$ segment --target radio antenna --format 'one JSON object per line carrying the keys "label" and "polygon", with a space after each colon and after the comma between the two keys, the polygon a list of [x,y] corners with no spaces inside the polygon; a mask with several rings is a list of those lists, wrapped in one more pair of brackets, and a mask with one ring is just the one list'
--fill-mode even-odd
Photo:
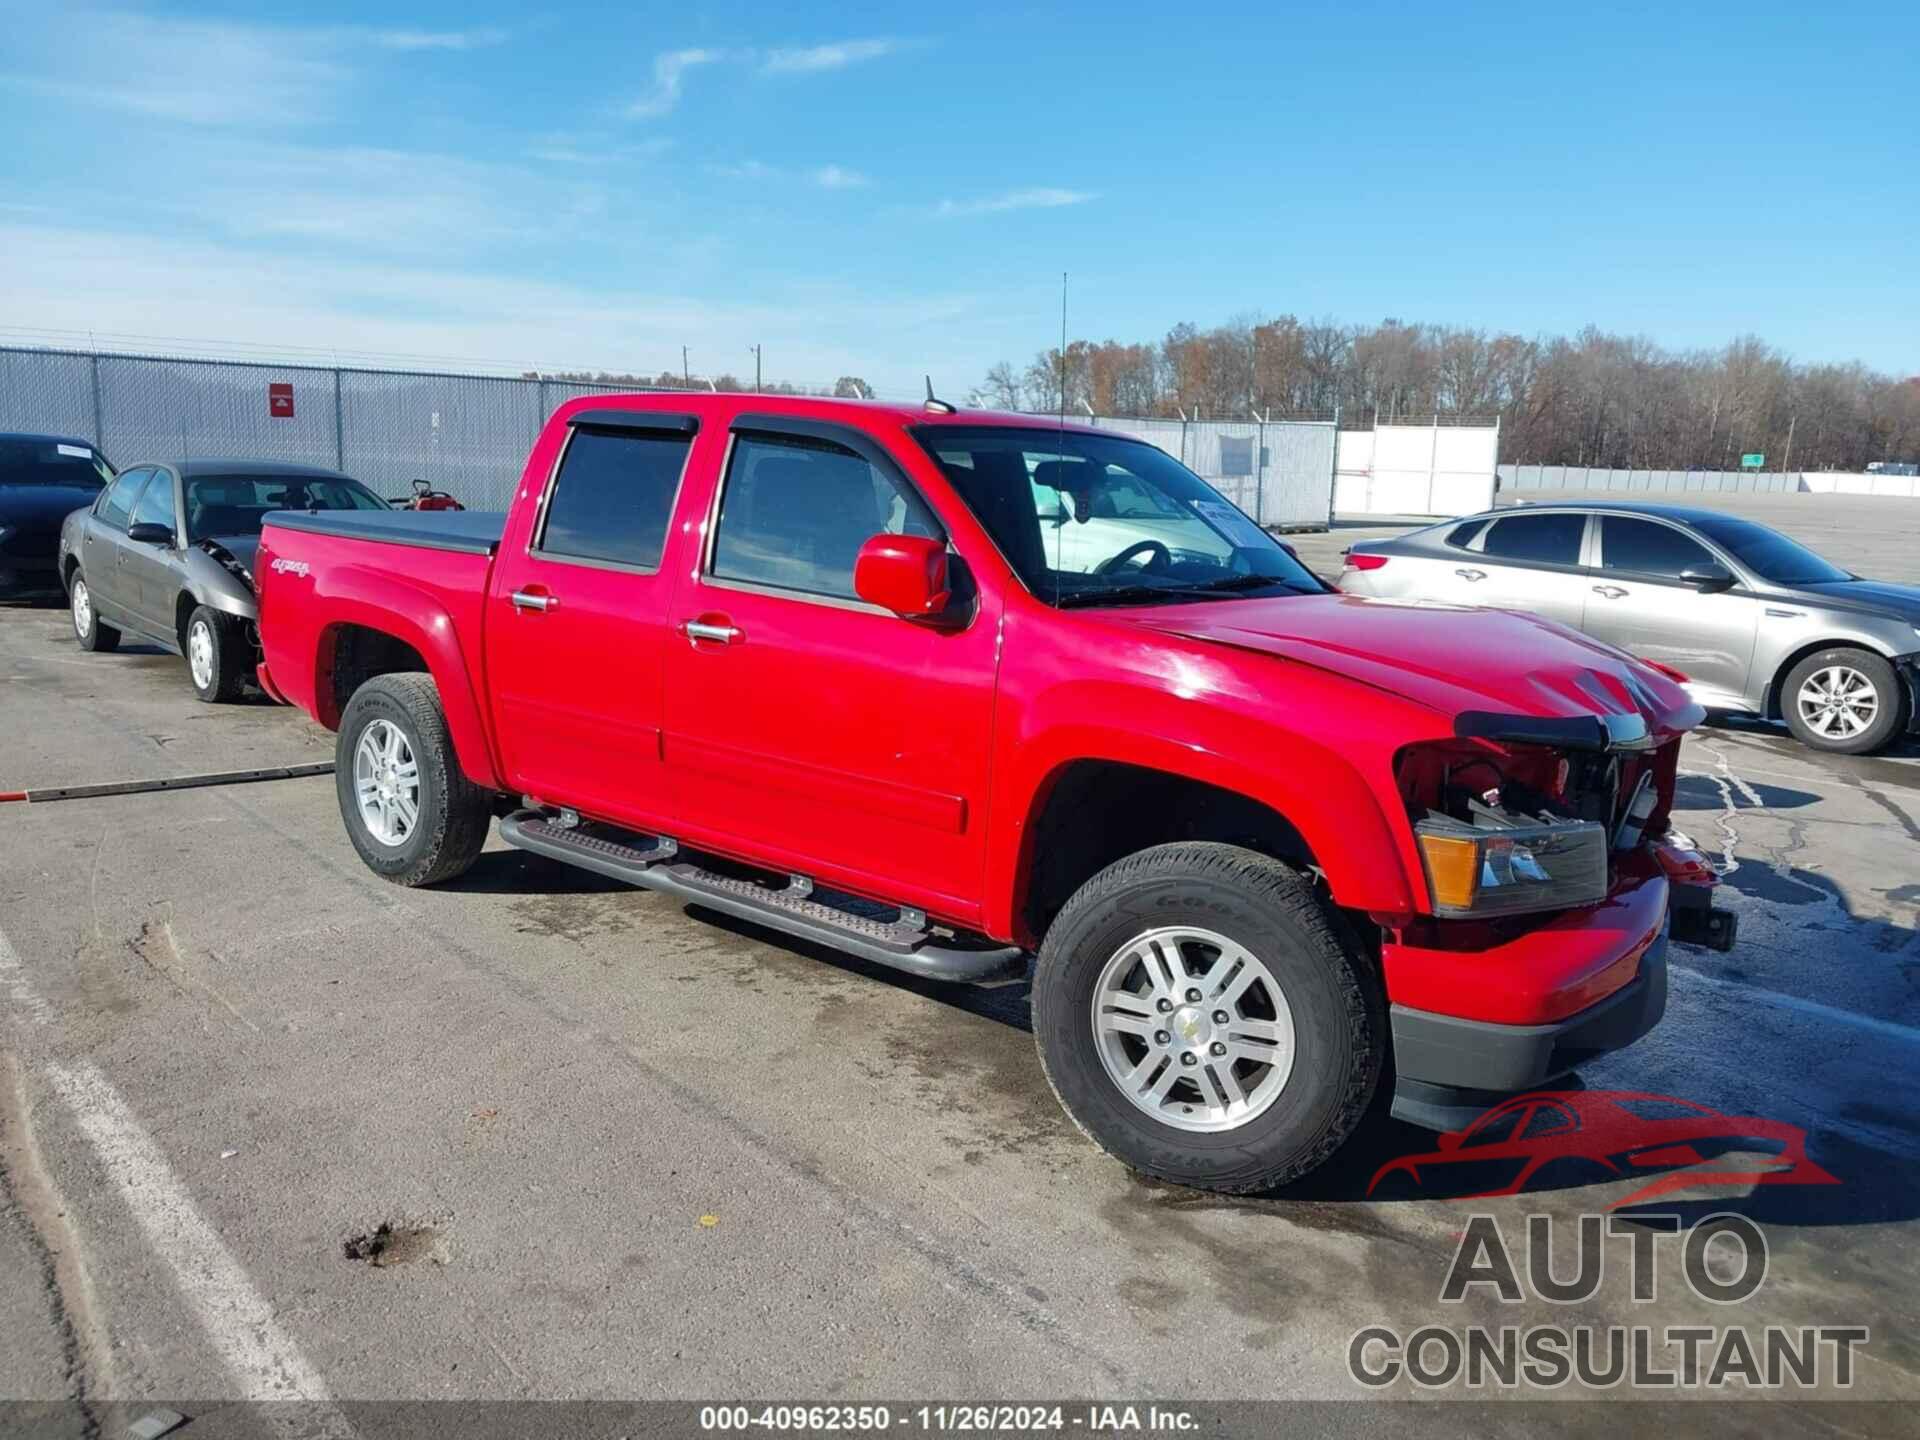
{"label": "radio antenna", "polygon": [[[1064,432],[1067,398],[1068,272],[1062,271],[1060,364],[1058,398],[1058,434],[1057,447],[1060,457],[1056,464],[1065,466],[1065,439]],[[1054,573],[1055,605],[1058,608],[1061,598],[1059,561],[1063,526],[1055,530],[1056,542]],[[1059,493],[1056,503],[1064,513],[1066,501],[1065,493]],[[1065,476],[1064,467],[1061,472]]]}
{"label": "radio antenna", "polygon": [[1063,270],[1062,279],[1060,364],[1059,403],[1059,428],[1063,433],[1067,404],[1067,373],[1068,326],[1067,313],[1068,291],[1068,273]]}

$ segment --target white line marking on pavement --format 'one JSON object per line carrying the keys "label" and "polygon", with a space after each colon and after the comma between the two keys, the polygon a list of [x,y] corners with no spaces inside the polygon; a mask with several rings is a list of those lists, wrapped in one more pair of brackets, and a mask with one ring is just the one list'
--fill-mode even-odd
{"label": "white line marking on pavement", "polygon": [[[207,1220],[121,1096],[91,1062],[48,1063],[46,1077],[75,1116],[149,1244],[172,1269],[176,1284],[248,1401],[305,1401],[303,1406],[270,1406],[264,1414],[271,1427],[292,1434],[350,1440],[356,1433],[333,1404],[324,1380],[278,1323],[273,1311]],[[46,1025],[53,1019],[51,1007],[38,995],[5,932],[0,930],[0,983],[15,1007],[33,1024]]]}
{"label": "white line marking on pavement", "polygon": [[47,1025],[52,1019],[52,1009],[31,985],[18,955],[4,933],[0,930],[0,988],[27,1022],[36,1025]]}
{"label": "white line marking on pavement", "polygon": [[[176,1283],[248,1401],[331,1402],[324,1380],[286,1333],[241,1266],[202,1215],[156,1145],[115,1090],[92,1064],[48,1065],[47,1077],[72,1111],[148,1241],[172,1269]],[[303,1428],[317,1433],[347,1436],[353,1433],[341,1414],[306,1411]]]}
{"label": "white line marking on pavement", "polygon": [[1668,972],[1689,977],[1713,988],[1735,993],[1743,998],[1825,1019],[1911,1043],[1920,1044],[1920,1029],[1881,1019],[1780,992],[1759,988],[1670,962]]}

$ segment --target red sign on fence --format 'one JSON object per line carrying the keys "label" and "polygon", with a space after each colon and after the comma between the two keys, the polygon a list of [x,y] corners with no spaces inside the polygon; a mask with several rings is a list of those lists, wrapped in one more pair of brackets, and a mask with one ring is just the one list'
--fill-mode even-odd
{"label": "red sign on fence", "polygon": [[271,382],[268,386],[268,401],[270,418],[293,418],[295,414],[293,387],[292,382]]}

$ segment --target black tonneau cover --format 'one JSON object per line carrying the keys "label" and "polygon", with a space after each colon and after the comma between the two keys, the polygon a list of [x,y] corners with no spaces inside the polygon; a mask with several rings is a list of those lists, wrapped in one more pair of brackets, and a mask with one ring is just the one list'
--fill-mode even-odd
{"label": "black tonneau cover", "polygon": [[281,511],[268,512],[262,523],[284,529],[385,543],[487,555],[493,555],[504,530],[505,512],[475,511]]}

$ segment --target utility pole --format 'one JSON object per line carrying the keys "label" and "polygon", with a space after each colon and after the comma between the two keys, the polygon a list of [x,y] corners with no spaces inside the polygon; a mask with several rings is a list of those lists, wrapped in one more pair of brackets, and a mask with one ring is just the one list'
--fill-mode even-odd
{"label": "utility pole", "polygon": [[754,393],[760,393],[762,388],[762,344],[756,343],[751,348],[756,360],[755,380]]}
{"label": "utility pole", "polygon": [[683,384],[690,389],[690,369],[688,357],[688,347],[683,344]]}
{"label": "utility pole", "polygon": [[1781,467],[1781,473],[1785,474],[1789,469],[1795,428],[1797,424],[1797,415],[1791,417],[1788,435],[1786,440],[1785,453]]}

